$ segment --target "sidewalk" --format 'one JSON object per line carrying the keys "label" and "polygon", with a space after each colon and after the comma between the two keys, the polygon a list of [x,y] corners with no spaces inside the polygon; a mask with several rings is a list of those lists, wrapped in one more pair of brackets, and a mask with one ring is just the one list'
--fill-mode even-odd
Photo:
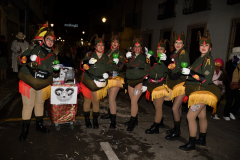
{"label": "sidewalk", "polygon": [[8,69],[7,72],[7,80],[3,82],[0,82],[0,110],[15,96],[18,92],[18,84],[17,73],[13,73],[12,70],[13,69]]}

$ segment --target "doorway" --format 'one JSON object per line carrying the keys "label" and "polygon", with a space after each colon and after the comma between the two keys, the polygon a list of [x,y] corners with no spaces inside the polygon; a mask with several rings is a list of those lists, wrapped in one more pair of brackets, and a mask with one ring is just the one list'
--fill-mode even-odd
{"label": "doorway", "polygon": [[147,32],[142,32],[143,42],[143,47],[147,47],[149,49],[147,50],[152,50],[152,44],[153,38],[152,34],[153,36],[153,31],[145,31]]}

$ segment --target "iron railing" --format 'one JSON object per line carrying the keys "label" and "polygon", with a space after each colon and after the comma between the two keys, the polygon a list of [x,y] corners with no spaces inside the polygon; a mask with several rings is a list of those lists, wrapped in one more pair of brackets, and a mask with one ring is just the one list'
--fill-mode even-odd
{"label": "iron railing", "polygon": [[158,5],[158,13],[157,20],[162,20],[171,18],[176,17],[175,6],[177,2],[177,0],[168,0]]}
{"label": "iron railing", "polygon": [[229,5],[233,5],[239,3],[240,3],[240,0],[227,0],[227,4]]}
{"label": "iron railing", "polygon": [[211,0],[184,0],[183,14],[186,15],[190,14],[204,11],[211,10],[211,5],[212,7]]}

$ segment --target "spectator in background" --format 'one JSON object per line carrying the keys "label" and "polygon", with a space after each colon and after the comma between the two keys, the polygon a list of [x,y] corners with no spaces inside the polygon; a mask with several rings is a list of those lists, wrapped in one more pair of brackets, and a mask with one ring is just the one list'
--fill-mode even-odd
{"label": "spectator in background", "polygon": [[[227,76],[228,76],[224,84],[225,84],[226,92],[226,104],[224,110],[224,114],[223,118],[227,121],[230,121],[230,119],[235,120],[235,116],[233,115],[237,114],[238,110],[240,106],[240,90],[238,89],[232,90],[230,87],[230,82],[239,82],[240,78],[240,70],[239,72],[240,64],[240,47],[237,47],[233,48],[232,52],[229,58],[229,60],[226,64],[226,68]],[[235,101],[233,100],[235,99]],[[234,101],[234,104],[233,102]]]}
{"label": "spectator in background", "polygon": [[[223,85],[226,76],[222,70],[224,65],[224,61],[220,58],[217,58],[213,61],[215,62],[215,66],[214,73],[212,79],[213,83],[218,86],[221,90],[221,97],[225,92],[225,88],[224,83]],[[220,119],[216,113],[214,114],[212,114],[211,117],[213,119],[218,120]]]}
{"label": "spectator in background", "polygon": [[59,57],[59,59],[60,63],[67,67],[71,67],[75,69],[76,67],[75,66],[74,59],[73,61],[72,55],[70,49],[65,49],[61,52],[62,54],[63,55]]}
{"label": "spectator in background", "polygon": [[6,36],[2,35],[0,37],[0,81],[2,81],[6,80],[6,76],[7,64],[7,43],[5,41],[5,37]]}
{"label": "spectator in background", "polygon": [[11,46],[12,54],[12,64],[13,72],[18,72],[19,68],[18,69],[17,58],[19,55],[20,54],[24,51],[26,50],[29,45],[29,43],[28,42],[24,40],[26,36],[21,32],[19,32],[16,36],[17,40],[15,40],[13,41]]}
{"label": "spectator in background", "polygon": [[170,45],[170,50],[169,48],[170,53],[174,52],[175,50],[174,46],[172,45]]}

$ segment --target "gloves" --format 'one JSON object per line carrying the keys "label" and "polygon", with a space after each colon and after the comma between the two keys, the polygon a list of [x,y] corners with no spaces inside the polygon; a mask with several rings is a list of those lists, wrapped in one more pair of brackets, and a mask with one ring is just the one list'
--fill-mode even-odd
{"label": "gloves", "polygon": [[60,65],[54,65],[52,66],[55,71],[58,71],[60,69]]}
{"label": "gloves", "polygon": [[109,77],[108,73],[103,73],[103,77],[104,79],[108,79]]}
{"label": "gloves", "polygon": [[217,80],[212,82],[215,84],[216,85],[222,85],[222,81]]}
{"label": "gloves", "polygon": [[143,93],[147,91],[147,86],[142,86],[142,90],[141,88],[142,92]]}
{"label": "gloves", "polygon": [[94,64],[98,61],[96,59],[92,58],[89,60],[89,64]]}
{"label": "gloves", "polygon": [[190,69],[188,68],[182,68],[182,74],[187,75],[191,74],[190,73]]}
{"label": "gloves", "polygon": [[147,58],[148,58],[149,60],[152,55],[148,53],[146,53]]}
{"label": "gloves", "polygon": [[37,57],[37,55],[31,55],[30,57],[31,61],[36,61]]}
{"label": "gloves", "polygon": [[113,58],[113,60],[117,65],[119,61],[119,58]]}
{"label": "gloves", "polygon": [[127,52],[126,55],[127,60],[128,59],[132,57],[132,53],[131,52]]}
{"label": "gloves", "polygon": [[167,58],[166,54],[161,54],[160,60],[164,60],[164,62]]}

